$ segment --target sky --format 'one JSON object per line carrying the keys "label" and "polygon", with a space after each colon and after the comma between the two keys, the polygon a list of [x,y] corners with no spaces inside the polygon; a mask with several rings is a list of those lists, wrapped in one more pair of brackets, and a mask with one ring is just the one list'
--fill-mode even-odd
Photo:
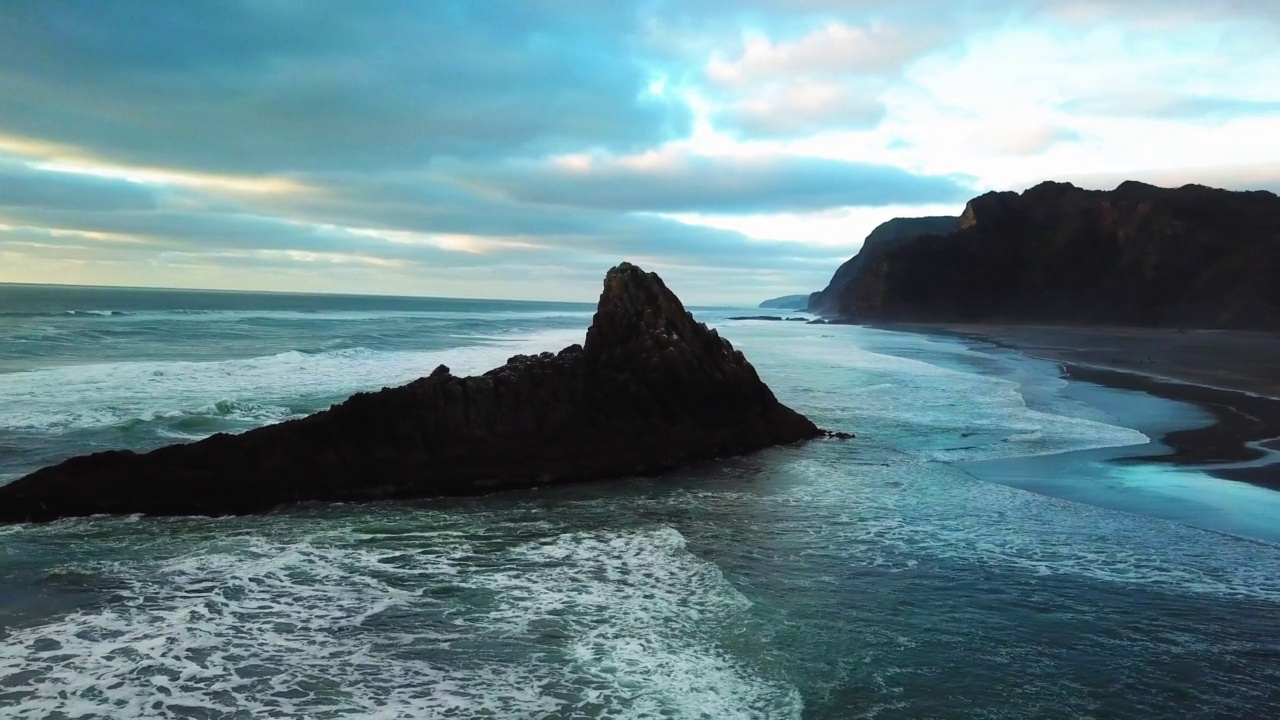
{"label": "sky", "polygon": [[968,199],[986,191],[1024,189],[1049,178],[1106,190],[1126,180],[1280,191],[1280,3],[1273,0],[896,0],[380,1],[281,0],[83,1],[0,2],[0,281],[594,301],[605,269],[625,259],[660,273],[687,303],[744,303],[820,289],[877,224],[894,217],[959,213]]}

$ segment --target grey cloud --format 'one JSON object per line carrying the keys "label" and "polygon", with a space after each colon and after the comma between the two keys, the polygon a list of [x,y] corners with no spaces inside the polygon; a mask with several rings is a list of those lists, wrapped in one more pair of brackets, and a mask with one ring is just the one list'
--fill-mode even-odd
{"label": "grey cloud", "polygon": [[[1102,7],[1105,17],[1148,17],[1203,5],[1184,0],[1140,0],[1141,13],[1115,9],[1116,3],[1051,0],[1012,4],[985,0],[940,4],[921,0],[888,3],[865,0],[653,0],[640,4],[584,0],[394,1],[355,4],[328,0],[190,0],[178,2],[68,0],[0,5],[0,132],[78,145],[109,158],[141,164],[248,173],[419,167],[432,157],[532,155],[585,148],[639,149],[686,133],[691,119],[681,100],[652,97],[644,92],[652,75],[669,75],[674,85],[697,85],[729,107],[720,122],[746,135],[803,133],[818,127],[865,127],[879,120],[881,84],[917,56],[961,43],[968,32],[1018,17]],[[806,54],[773,79],[783,85],[760,95],[730,93],[704,76],[701,65],[715,53],[728,62],[742,57],[744,29],[767,29],[775,45],[795,42],[836,22],[863,28],[885,26],[911,29],[848,68],[828,67]],[[813,111],[786,102],[769,112],[767,95],[805,78],[845,84],[850,95]],[[1236,1],[1213,6],[1221,17],[1275,18],[1277,3]]]}
{"label": "grey cloud", "polygon": [[[639,252],[658,246],[671,253],[686,256],[691,263],[704,262],[711,254],[733,263],[749,262],[741,253],[760,252],[763,263],[780,262],[778,252],[793,258],[829,258],[842,252],[803,244],[803,237],[789,243],[753,243],[737,233],[688,225],[663,218],[594,203],[602,198],[572,195],[574,188],[558,185],[541,164],[518,164],[491,168],[484,178],[468,178],[472,185],[484,185],[483,192],[474,192],[436,177],[412,175],[391,179],[355,175],[326,177],[328,192],[319,196],[280,197],[270,212],[352,227],[375,227],[425,233],[454,233],[517,238],[540,244],[555,244],[590,252],[593,246]],[[703,209],[725,211],[737,207],[750,208],[751,196],[742,195],[716,205],[700,205]],[[617,176],[607,182],[619,193],[619,203],[627,198],[620,188],[635,180]],[[723,175],[749,175],[744,167],[720,166]],[[549,195],[536,201],[522,196],[536,186]],[[682,191],[689,195],[704,178],[694,174]],[[664,193],[680,194],[682,180],[675,178]],[[739,190],[766,195],[769,187],[743,188]],[[767,173],[758,172],[756,180],[769,183]],[[792,173],[801,182],[806,174],[793,168]],[[809,199],[816,206],[822,200]]]}
{"label": "grey cloud", "polygon": [[1053,13],[1056,17],[1086,21],[1094,21],[1100,18],[1111,18],[1157,24],[1170,19],[1217,21],[1228,19],[1271,22],[1280,21],[1280,5],[1272,0],[1223,0],[1213,3],[1206,3],[1201,0],[1126,0],[1122,2],[1108,2],[1104,0],[1038,0],[1039,9]]}
{"label": "grey cloud", "polygon": [[[418,205],[406,204],[398,214],[383,206],[368,206],[339,194],[331,197],[332,206],[319,199],[304,207],[308,222],[286,220],[274,213],[292,213],[297,207],[255,209],[226,206],[189,209],[182,202],[150,211],[97,212],[23,208],[9,213],[12,223],[35,228],[49,227],[108,234],[133,241],[132,251],[155,254],[170,251],[209,253],[240,253],[260,250],[362,255],[396,261],[458,267],[531,262],[568,262],[574,257],[611,257],[661,256],[686,265],[771,268],[831,263],[841,252],[797,243],[757,242],[733,232],[689,225],[657,217],[586,209],[578,211],[534,206],[479,197],[455,196],[449,208],[410,213]],[[368,228],[434,234],[450,233],[519,238],[528,247],[506,247],[480,255],[450,250],[426,243],[398,242],[354,232],[350,228]],[[91,241],[73,234],[46,237],[45,242],[84,246]],[[385,185],[378,183],[364,189],[367,194]]]}
{"label": "grey cloud", "polygon": [[0,131],[89,147],[106,156],[137,163],[237,172],[281,172],[300,169],[415,166],[438,154],[463,155],[546,151],[585,144],[626,149],[645,146],[687,130],[687,108],[641,97],[649,76],[628,51],[633,13],[612,4],[528,2],[392,2],[355,4],[331,2],[124,2],[7,3],[0,8]]}
{"label": "grey cloud", "polygon": [[1262,100],[1151,92],[1119,95],[1103,95],[1070,101],[1060,106],[1064,111],[1079,114],[1125,117],[1146,117],[1187,120],[1224,121],[1232,118],[1280,114],[1280,100]]}
{"label": "grey cloud", "polygon": [[988,134],[982,141],[993,151],[1012,155],[1029,156],[1038,155],[1059,144],[1081,141],[1081,134],[1069,128],[1047,124],[1043,125],[1031,124],[1021,128],[1003,128],[998,132]]}
{"label": "grey cloud", "polygon": [[[325,291],[555,299],[594,302],[603,271],[622,259],[640,260],[641,256],[553,251],[524,256],[462,256],[446,259],[419,256],[399,266],[383,267],[353,263],[309,262],[251,251],[220,253],[178,246],[160,250],[135,246],[107,247],[33,233],[0,231],[0,260],[16,257],[29,267],[43,267],[55,279],[66,282],[93,281],[91,276],[76,274],[91,266],[108,270],[112,283],[153,284],[158,276],[169,286],[260,288]],[[687,303],[720,302],[733,298],[752,303],[785,290],[823,286],[839,260],[798,266],[760,267],[718,267],[710,272],[705,266],[654,256],[643,256],[645,268],[658,271]]]}
{"label": "grey cloud", "polygon": [[[572,263],[575,257],[619,259],[642,256],[659,256],[689,266],[782,268],[832,262],[833,251],[794,243],[756,242],[734,232],[687,225],[663,218],[590,207],[572,209],[483,193],[429,173],[332,173],[302,176],[307,185],[320,190],[235,201],[204,196],[197,191],[171,188],[162,193],[128,181],[34,170],[15,163],[3,167],[20,180],[16,189],[28,195],[31,201],[1,203],[0,223],[19,226],[26,237],[38,237],[46,247],[89,247],[133,257],[154,257],[167,251],[229,256],[264,251],[359,255],[432,267],[475,267],[540,262]],[[463,253],[407,237],[403,243],[354,231],[362,228],[429,235],[463,235],[509,243],[480,254]],[[69,202],[63,184],[87,195]],[[98,240],[83,233],[104,235]]]}
{"label": "grey cloud", "polygon": [[0,163],[0,209],[27,207],[99,211],[148,209],[156,206],[156,191],[152,188],[137,184],[75,174],[44,171],[30,168],[18,163]]}
{"label": "grey cloud", "polygon": [[[273,217],[242,212],[190,212],[175,210],[162,210],[151,212],[114,212],[110,213],[51,211],[41,208],[9,213],[12,222],[32,228],[54,227],[67,231],[82,231],[123,237],[156,251],[179,249],[206,252],[220,252],[250,250],[288,250],[331,253],[359,253],[373,249],[387,251],[386,243],[350,234],[338,228],[292,222]],[[73,234],[68,234],[65,241],[69,244],[85,243]],[[402,258],[403,252],[392,246],[388,255]]]}
{"label": "grey cloud", "polygon": [[910,63],[958,43],[963,36],[962,25],[944,22],[944,12],[922,18],[905,6],[891,12],[882,23],[865,10],[847,17],[824,15],[809,18],[809,24],[790,33],[773,31],[768,39],[743,40],[732,55],[719,54],[706,67],[700,83],[703,92],[719,106],[713,117],[722,130],[749,137],[798,137],[824,130],[855,130],[875,128],[886,116],[885,93],[900,80]]}
{"label": "grey cloud", "polygon": [[659,157],[655,164],[637,167],[610,158],[592,164],[589,170],[570,170],[541,163],[513,163],[485,172],[458,168],[454,171],[476,185],[519,201],[552,205],[634,211],[735,214],[804,211],[836,207],[947,202],[963,200],[972,193],[955,177],[917,175],[893,166],[787,156],[768,158],[673,155]]}
{"label": "grey cloud", "polygon": [[[706,80],[685,76],[717,51],[740,52],[743,27],[768,27],[780,42],[795,40],[833,20],[862,24],[881,18],[911,22],[912,34],[872,54],[888,62],[865,66],[877,74],[889,73],[925,48],[960,35],[951,13],[929,12],[918,4],[808,2],[803,8],[778,2],[605,3],[588,0],[398,1],[353,4],[333,0],[189,1],[173,2],[67,0],[59,3],[0,3],[0,132],[80,146],[117,161],[221,172],[256,173],[420,166],[431,157],[529,155],[592,147],[617,150],[639,149],[688,133],[691,114],[680,98],[658,98],[644,92],[654,75],[671,75],[680,83]],[[863,89],[858,100],[813,119],[862,126],[879,101]],[[787,123],[766,122],[740,105],[724,122],[742,121],[741,130],[779,133]],[[921,27],[948,28],[945,36]]]}
{"label": "grey cloud", "polygon": [[846,130],[873,129],[885,118],[887,109],[875,94],[861,95],[851,88],[840,88],[839,92],[817,102],[807,102],[802,98],[797,98],[787,87],[774,92],[767,92],[748,99],[735,102],[716,114],[717,125],[738,136],[751,137],[798,137],[825,130],[841,129]]}

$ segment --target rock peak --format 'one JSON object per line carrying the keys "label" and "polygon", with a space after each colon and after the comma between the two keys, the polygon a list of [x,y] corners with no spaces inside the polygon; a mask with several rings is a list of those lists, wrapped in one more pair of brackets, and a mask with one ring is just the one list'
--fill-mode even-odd
{"label": "rock peak", "polygon": [[711,332],[703,325],[696,322],[657,274],[648,272],[624,261],[607,272],[592,324],[587,333],[584,349],[588,358],[594,362],[623,362],[650,349],[688,341]]}

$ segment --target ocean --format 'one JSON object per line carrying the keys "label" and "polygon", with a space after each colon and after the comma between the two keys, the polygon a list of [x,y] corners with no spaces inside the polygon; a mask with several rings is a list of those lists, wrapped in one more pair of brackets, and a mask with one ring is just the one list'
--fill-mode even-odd
{"label": "ocean", "polygon": [[[0,528],[0,716],[7,718],[1280,718],[1280,494],[1149,460],[1163,430],[1210,422],[1201,410],[1145,395],[1062,380],[1055,365],[965,341],[856,327],[728,319],[760,310],[693,308],[744,352],[780,399],[826,428],[858,433],[856,441],[821,441],[693,466],[659,477],[544,488],[477,498],[360,505],[311,505],[248,518],[96,518]],[[593,305],[0,285],[0,484],[74,454],[112,448],[146,449],[304,416],[358,391],[402,384],[446,363],[458,375],[485,371],[515,354],[554,350],[583,339]]]}

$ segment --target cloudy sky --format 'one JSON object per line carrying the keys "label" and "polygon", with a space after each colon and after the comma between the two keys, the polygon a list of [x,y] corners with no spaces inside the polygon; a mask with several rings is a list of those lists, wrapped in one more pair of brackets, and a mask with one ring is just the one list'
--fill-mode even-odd
{"label": "cloudy sky", "polygon": [[660,272],[690,302],[736,302],[819,289],[877,223],[901,215],[956,214],[970,196],[1057,179],[1107,189],[1126,179],[1280,191],[1280,3],[1273,0],[743,0],[328,2],[321,0],[49,1],[0,3],[0,281],[592,300],[604,269],[625,258]]}

